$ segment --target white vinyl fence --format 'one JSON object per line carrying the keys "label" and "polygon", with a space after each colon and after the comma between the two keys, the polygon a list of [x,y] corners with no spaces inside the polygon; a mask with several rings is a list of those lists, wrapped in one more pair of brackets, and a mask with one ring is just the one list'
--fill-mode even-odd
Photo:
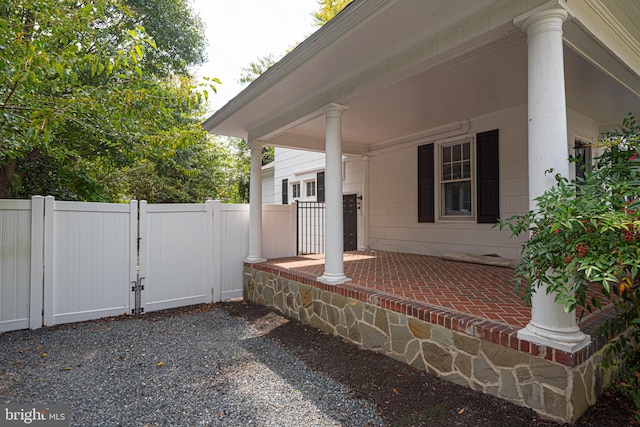
{"label": "white vinyl fence", "polygon": [[[93,319],[128,313],[139,313],[242,296],[243,261],[248,254],[249,206],[221,204],[218,200],[200,204],[167,204],[149,205],[145,201],[115,204],[57,201],[52,197],[35,196],[30,200],[0,200],[0,332]],[[291,206],[264,206],[263,216],[264,242],[263,254],[269,258],[295,255],[295,231]]]}

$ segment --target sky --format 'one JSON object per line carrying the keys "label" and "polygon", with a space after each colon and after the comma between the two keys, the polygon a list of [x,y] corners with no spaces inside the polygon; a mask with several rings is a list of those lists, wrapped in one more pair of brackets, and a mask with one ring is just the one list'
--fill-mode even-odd
{"label": "sky", "polygon": [[279,58],[291,47],[301,42],[317,29],[313,23],[312,13],[318,9],[318,0],[193,0],[192,4],[195,11],[199,13],[206,25],[206,36],[208,40],[208,62],[195,70],[195,75],[220,78],[222,84],[217,86],[218,92],[209,97],[209,110],[213,113],[241,91],[245,86],[238,83],[243,68],[247,68],[251,62],[271,54]]}

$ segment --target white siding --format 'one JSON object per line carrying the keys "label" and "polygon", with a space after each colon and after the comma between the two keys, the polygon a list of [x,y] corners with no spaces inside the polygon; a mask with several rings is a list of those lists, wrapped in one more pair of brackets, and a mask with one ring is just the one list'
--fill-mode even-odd
{"label": "white siding", "polygon": [[[509,231],[502,231],[492,228],[491,224],[478,224],[474,221],[438,221],[434,223],[417,223],[417,146],[431,142],[438,142],[436,137],[392,151],[371,156],[371,185],[370,189],[371,215],[370,244],[373,249],[435,255],[451,251],[478,254],[496,254],[510,258],[518,258],[522,239],[511,239]],[[500,209],[502,218],[526,212],[528,208],[527,147],[527,131],[526,106],[498,113],[471,120],[468,133],[462,137],[498,128],[500,141]]]}
{"label": "white siding", "polygon": [[274,193],[274,171],[273,166],[262,169],[262,204],[272,204],[277,203]]}
{"label": "white siding", "polygon": [[[414,144],[371,157],[371,217],[370,242],[373,249],[435,255],[451,251],[478,254],[495,254],[509,258],[519,258],[521,245],[526,236],[511,239],[509,230],[500,231],[489,224],[478,224],[474,221],[437,221],[433,223],[417,223],[417,173],[416,146],[439,140],[433,138],[427,141],[418,141]],[[500,216],[504,219],[527,212],[529,208],[528,185],[527,143],[528,134],[526,106],[512,109],[472,119],[467,136],[493,129],[499,129],[500,151]],[[569,111],[568,145],[572,148],[574,137],[579,136],[590,141],[597,139],[597,126],[587,118]]]}
{"label": "white siding", "polygon": [[[306,201],[304,200],[315,201],[317,197],[305,197],[305,182],[316,179],[317,173],[324,170],[325,164],[325,157],[324,153],[314,152],[299,150],[275,147],[275,155],[276,163],[274,169],[274,199],[276,204],[282,204],[282,179],[289,179],[289,187],[293,183],[301,183],[302,196],[297,200]],[[292,193],[289,189],[289,204],[293,201]]]}

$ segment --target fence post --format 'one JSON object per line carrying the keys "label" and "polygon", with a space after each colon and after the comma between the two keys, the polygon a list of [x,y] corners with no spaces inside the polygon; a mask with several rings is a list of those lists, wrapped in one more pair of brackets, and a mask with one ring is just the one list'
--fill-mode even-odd
{"label": "fence post", "polygon": [[[128,289],[134,286],[138,285],[139,246],[139,239],[138,200],[131,200],[129,203],[130,210],[129,211],[129,232],[130,236],[129,243],[129,282],[127,288]],[[129,291],[129,312],[131,313],[132,306],[135,308],[135,294],[134,295],[132,304],[132,293]]]}
{"label": "fence post", "polygon": [[208,291],[205,297],[205,303],[211,303],[213,299],[214,289],[215,289],[214,274],[214,239],[215,233],[213,229],[214,215],[214,204],[213,200],[205,200],[205,228],[204,232],[205,240],[205,281]]}
{"label": "fence post", "polygon": [[41,328],[43,321],[43,303],[44,261],[44,210],[45,208],[44,197],[40,196],[33,196],[31,199],[31,221],[30,262],[30,290],[29,313],[29,328],[34,329]]}
{"label": "fence post", "polygon": [[54,259],[54,224],[55,198],[52,196],[45,196],[44,201],[44,253],[43,257],[44,261],[44,287],[43,296],[44,300],[43,304],[44,308],[44,325],[49,326],[54,324]]}
{"label": "fence post", "polygon": [[291,218],[291,249],[293,256],[297,256],[299,254],[298,247],[299,243],[298,228],[298,202],[294,200],[291,204],[291,212],[290,210]]}
{"label": "fence post", "polygon": [[[147,255],[148,249],[147,241],[148,225],[147,200],[142,200],[138,202],[139,211],[138,230],[138,272],[137,283],[140,287],[144,278],[144,284],[148,286],[146,279],[149,259]],[[135,305],[136,312],[142,313],[148,300],[147,296],[149,292],[145,293],[139,292],[139,305]]]}
{"label": "fence post", "polygon": [[213,302],[217,302],[221,300],[222,288],[222,234],[222,212],[220,200],[213,200],[211,204],[213,216],[212,221],[212,252],[213,256],[212,269],[212,281],[213,285],[211,298]]}

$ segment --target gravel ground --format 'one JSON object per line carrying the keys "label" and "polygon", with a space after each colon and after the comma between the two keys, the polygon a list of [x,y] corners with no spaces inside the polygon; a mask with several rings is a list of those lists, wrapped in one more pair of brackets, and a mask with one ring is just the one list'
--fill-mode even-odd
{"label": "gravel ground", "polygon": [[0,402],[27,404],[68,404],[71,410],[71,426],[189,426],[194,425],[279,426],[384,425],[373,403],[355,397],[351,390],[322,373],[316,372],[286,351],[284,347],[260,335],[269,331],[259,330],[243,319],[230,316],[227,311],[213,307],[187,312],[151,313],[138,318],[110,319],[41,329],[0,334]]}

